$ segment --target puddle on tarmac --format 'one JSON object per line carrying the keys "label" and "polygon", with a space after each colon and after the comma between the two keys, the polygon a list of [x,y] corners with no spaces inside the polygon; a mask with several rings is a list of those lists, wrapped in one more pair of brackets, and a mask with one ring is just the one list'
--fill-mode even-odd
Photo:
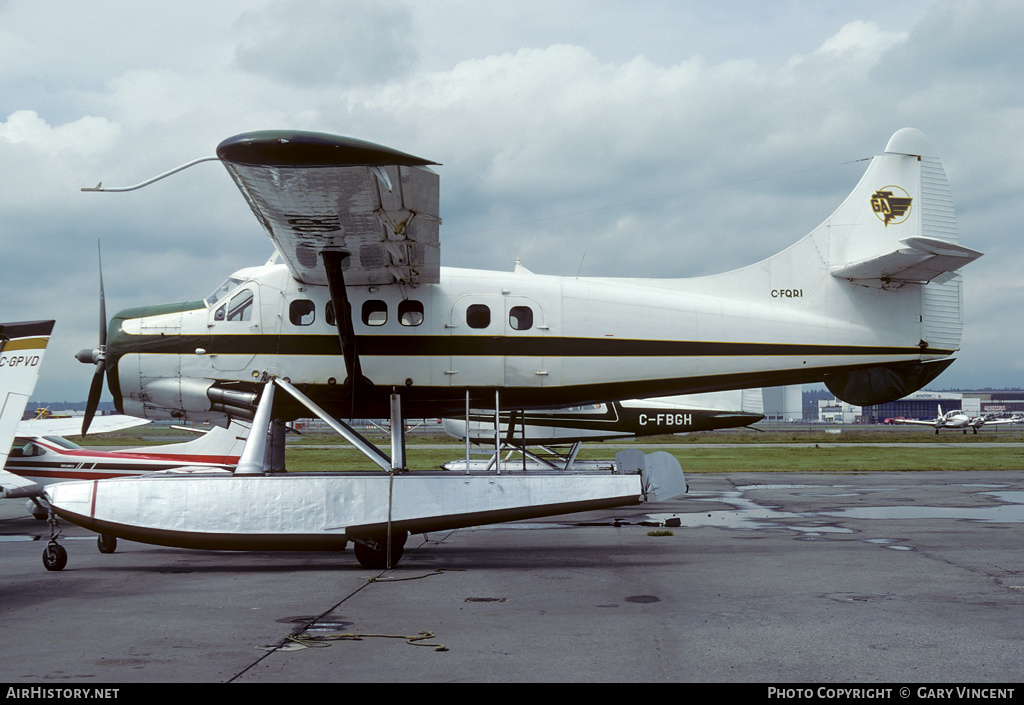
{"label": "puddle on tarmac", "polygon": [[[646,515],[645,520],[650,522],[688,528],[711,527],[746,530],[777,528],[791,529],[811,538],[827,533],[853,533],[852,529],[838,527],[823,523],[819,525],[784,525],[777,522],[787,519],[814,519],[814,514],[786,512],[760,505],[745,495],[743,487],[738,490],[725,492],[692,492],[686,497],[701,502],[725,503],[731,505],[734,509],[726,510],[718,509],[706,512],[674,513],[654,513]],[[782,486],[760,485],[756,488],[781,488]],[[806,486],[810,488],[821,489],[815,486]]]}
{"label": "puddle on tarmac", "polygon": [[[689,498],[698,501],[730,504],[734,509],[703,512],[649,514],[644,518],[650,522],[690,528],[715,527],[744,530],[775,528],[788,529],[802,534],[802,538],[813,540],[829,534],[852,534],[855,530],[831,525],[837,519],[947,519],[983,522],[1024,523],[1024,491],[988,491],[977,493],[994,497],[1001,504],[975,507],[893,506],[860,507],[830,511],[793,513],[762,506],[745,495],[748,490],[815,490],[796,493],[805,496],[824,496],[841,497],[864,494],[869,492],[901,490],[903,488],[856,488],[852,486],[834,486],[827,488],[817,485],[764,485],[743,486],[728,492],[690,493]],[[894,550],[914,550],[893,539],[873,539],[869,541]],[[821,520],[822,524],[795,525],[779,523],[789,519]],[[963,485],[963,487],[995,488],[999,485]],[[855,488],[856,492],[827,492],[828,489],[845,490]]]}
{"label": "puddle on tarmac", "polygon": [[993,506],[973,507],[894,506],[890,507],[860,507],[821,513],[820,516],[860,519],[945,519],[964,520],[991,523],[995,522],[1008,523],[1024,523],[1024,491],[1004,491],[1002,492],[983,492],[979,494],[990,495],[1005,503]]}
{"label": "puddle on tarmac", "polygon": [[[1024,523],[1024,491],[987,491],[976,493],[993,497],[1001,503],[993,506],[969,507],[891,506],[862,507],[816,512],[786,512],[759,504],[747,494],[752,490],[811,490],[796,493],[803,496],[828,497],[860,496],[882,492],[905,492],[905,487],[875,487],[759,484],[742,486],[733,491],[719,492],[691,492],[686,496],[688,501],[731,505],[730,509],[717,508],[707,511],[664,513],[654,513],[626,518],[609,518],[598,522],[574,523],[515,522],[490,526],[503,529],[553,529],[569,525],[578,527],[643,525],[688,528],[712,527],[740,530],[785,529],[797,532],[802,540],[824,540],[836,534],[854,534],[858,530],[834,525],[838,519],[949,519],[985,522]],[[914,550],[895,539],[873,539],[869,542],[895,550]],[[999,485],[972,484],[964,487],[998,490]],[[800,524],[783,522],[789,520],[800,520]]]}

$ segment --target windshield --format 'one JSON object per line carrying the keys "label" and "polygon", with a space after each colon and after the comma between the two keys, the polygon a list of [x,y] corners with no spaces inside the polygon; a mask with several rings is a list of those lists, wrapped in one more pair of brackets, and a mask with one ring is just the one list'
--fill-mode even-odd
{"label": "windshield", "polygon": [[212,292],[204,301],[209,308],[214,306],[242,283],[242,280],[232,277],[228,277],[225,281]]}
{"label": "windshield", "polygon": [[62,447],[69,449],[81,449],[81,446],[60,436],[43,436],[44,439]]}

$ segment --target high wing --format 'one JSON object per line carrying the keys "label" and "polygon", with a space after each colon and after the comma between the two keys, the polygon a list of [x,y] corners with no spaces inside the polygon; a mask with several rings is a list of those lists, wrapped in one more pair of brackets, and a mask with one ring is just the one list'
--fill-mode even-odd
{"label": "high wing", "polygon": [[[80,435],[82,422],[81,417],[30,419],[21,421],[17,427],[17,436],[57,436]],[[95,433],[104,433],[116,431],[148,424],[150,420],[125,415],[97,416],[91,423],[90,430]]]}
{"label": "high wing", "polygon": [[413,286],[439,282],[439,177],[426,166],[436,163],[369,142],[313,132],[265,131],[241,134],[223,141],[216,152],[296,279],[307,284],[329,285],[328,276],[322,256],[324,252],[340,252],[345,285],[385,285],[395,283]]}

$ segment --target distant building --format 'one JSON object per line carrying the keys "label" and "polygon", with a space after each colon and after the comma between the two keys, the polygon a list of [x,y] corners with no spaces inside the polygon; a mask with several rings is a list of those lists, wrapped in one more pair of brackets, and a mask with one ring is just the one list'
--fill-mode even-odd
{"label": "distant building", "polygon": [[766,421],[783,422],[794,422],[802,420],[803,416],[802,399],[802,385],[791,385],[782,387],[771,387],[763,389],[763,411]]}
{"label": "distant building", "polygon": [[905,418],[924,420],[932,420],[938,416],[940,406],[943,413],[958,409],[970,416],[1006,416],[1024,412],[1024,391],[963,391],[959,392],[943,391],[919,391],[895,402],[863,407],[864,423],[883,423],[886,419]]}
{"label": "distant building", "polygon": [[936,391],[924,390],[916,392],[894,402],[862,407],[852,406],[833,397],[813,399],[815,412],[811,420],[830,423],[885,423],[887,419],[902,418],[924,420],[933,420],[940,414],[959,409],[970,416],[985,416],[1008,417],[1014,414],[1024,414],[1024,391],[1017,390],[997,391]]}
{"label": "distant building", "polygon": [[818,415],[817,420],[826,423],[851,424],[861,422],[862,407],[852,405],[838,399],[834,398],[830,400],[826,399],[818,400]]}

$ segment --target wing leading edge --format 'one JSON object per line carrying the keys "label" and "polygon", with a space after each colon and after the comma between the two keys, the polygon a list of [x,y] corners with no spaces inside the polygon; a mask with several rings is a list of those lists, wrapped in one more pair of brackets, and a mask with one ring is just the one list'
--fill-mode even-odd
{"label": "wing leading edge", "polygon": [[345,285],[385,285],[395,283],[413,286],[439,282],[439,177],[427,167],[436,163],[369,142],[320,133],[287,131],[261,131],[241,134],[221,142],[216,152],[296,279],[308,284],[329,284],[321,252],[340,252]]}

